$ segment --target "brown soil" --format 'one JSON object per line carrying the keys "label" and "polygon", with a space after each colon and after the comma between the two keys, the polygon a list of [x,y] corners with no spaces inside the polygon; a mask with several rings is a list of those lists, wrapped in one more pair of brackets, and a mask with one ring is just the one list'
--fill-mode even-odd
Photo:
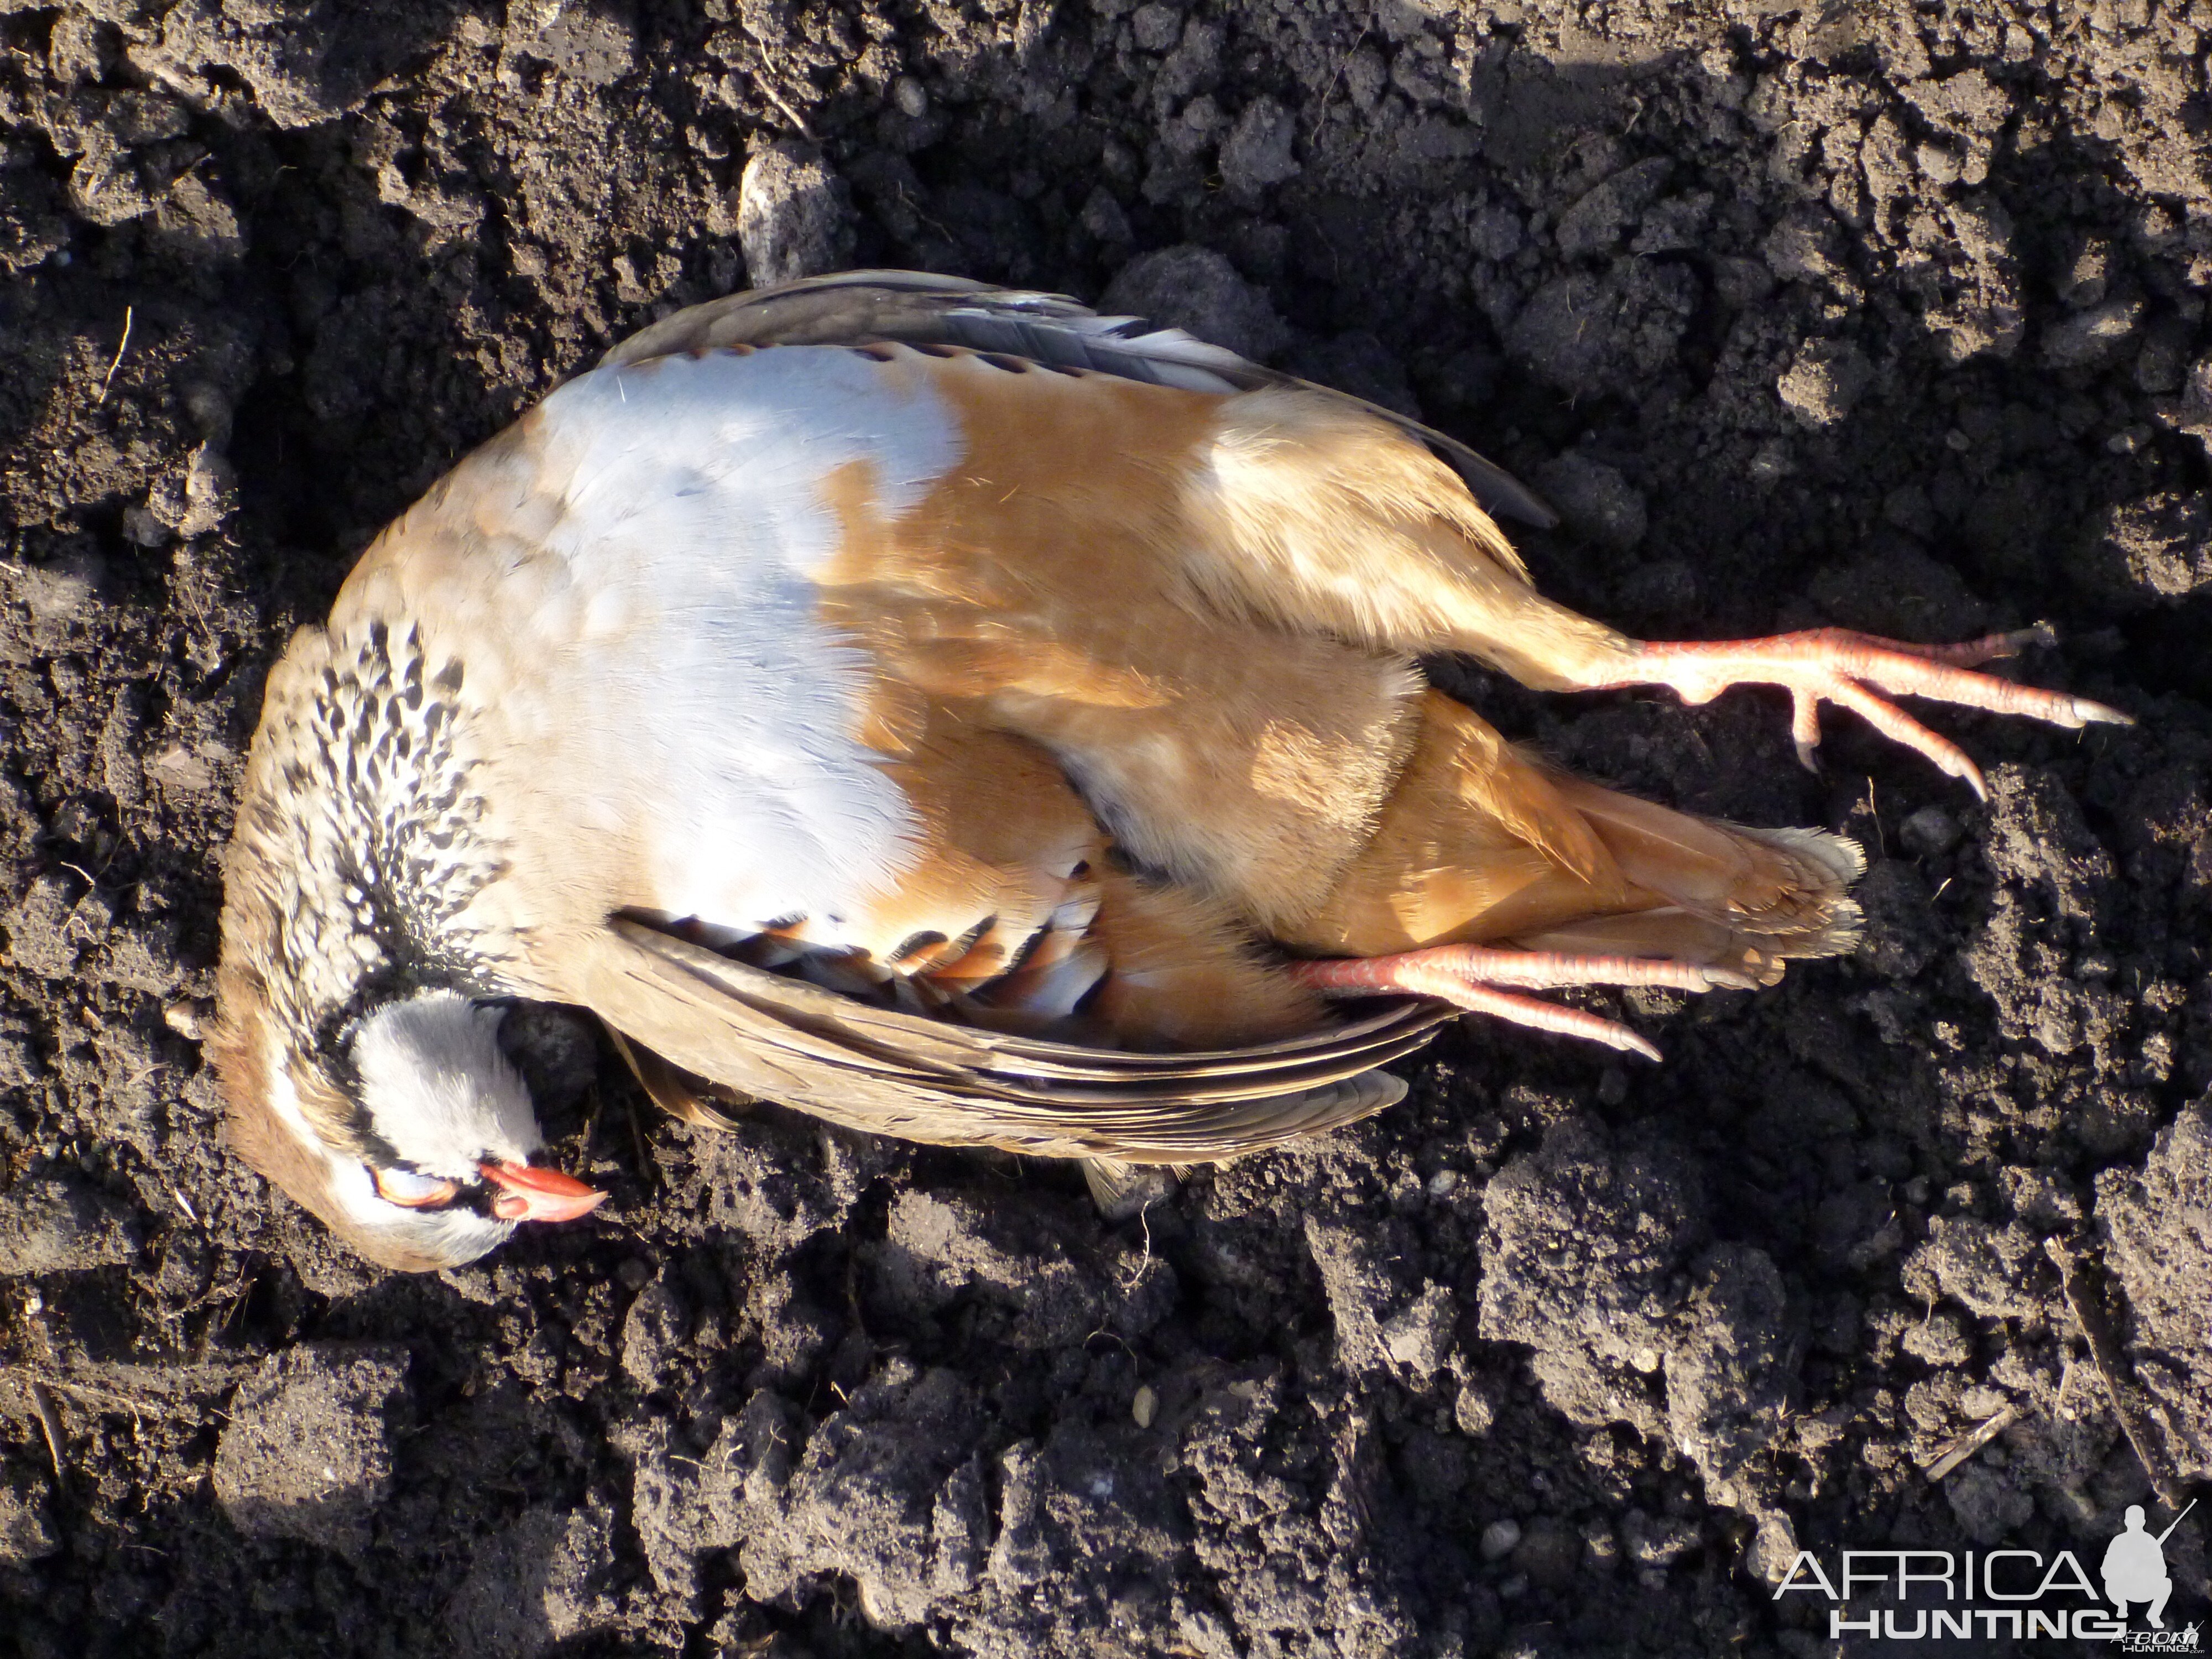
{"label": "brown soil", "polygon": [[[0,1654],[1168,1654],[1218,1656],[1825,1651],[1826,1604],[1770,1588],[1798,1547],[2069,1547],[2094,1564],[2130,1502],[2171,1517],[2107,1396],[2106,1371],[2169,1492],[2212,1472],[2212,523],[2203,498],[2212,422],[2212,201],[2203,0],[1437,6],[1224,0],[699,0],[397,1],[0,3]],[[1138,1222],[1102,1223],[1072,1170],[846,1140],[769,1109],[721,1137],[653,1120],[588,1028],[547,1013],[517,1031],[566,1159],[617,1194],[603,1219],[532,1235],[475,1270],[420,1280],[365,1272],[223,1151],[188,1008],[210,988],[222,844],[264,673],[292,625],[319,617],[366,538],[457,457],[623,333],[676,306],[821,259],[916,266],[1127,300],[1458,431],[1553,496],[1567,527],[1523,539],[1551,592],[1644,635],[1717,637],[1826,622],[1929,639],[2051,619],[2064,637],[2023,671],[2131,710],[2142,724],[2081,736],[1938,713],[1992,771],[1990,806],[1838,716],[1819,779],[1798,770],[1772,698],[1539,697],[1448,664],[1438,673],[1517,736],[1614,783],[1747,823],[1827,824],[1866,845],[1869,942],[1765,994],[1615,1000],[1669,1054],[1661,1067],[1470,1023],[1411,1067],[1412,1099],[1352,1133],[1199,1177]],[[2117,1364],[2095,1363],[2045,1241],[2075,1252]],[[2201,1510],[2168,1540],[2180,1618],[2204,1616]],[[1939,1483],[1922,1466],[2008,1407],[2020,1419]],[[806,135],[762,166],[739,215],[749,151]]]}

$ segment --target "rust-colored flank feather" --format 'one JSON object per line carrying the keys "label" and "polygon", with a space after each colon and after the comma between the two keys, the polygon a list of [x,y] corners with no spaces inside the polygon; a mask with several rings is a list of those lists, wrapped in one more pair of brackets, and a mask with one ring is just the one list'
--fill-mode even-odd
{"label": "rust-colored flank feather", "polygon": [[[1419,655],[1464,651],[1543,690],[1660,683],[1695,701],[1747,680],[1786,688],[1808,750],[1819,702],[1841,702],[1978,787],[1971,761],[1886,700],[1902,692],[2079,726],[2112,711],[1972,672],[2019,635],[1937,650],[1830,633],[1689,647],[1635,641],[1539,596],[1489,509],[1541,520],[1542,504],[1453,440],[1177,335],[1055,299],[902,273],[857,273],[721,301],[656,324],[465,462],[364,556],[324,629],[302,630],[273,678],[230,860],[219,1065],[242,1152],[366,1250],[401,1266],[467,1259],[522,1218],[579,1213],[586,1190],[531,1167],[507,1085],[453,996],[541,998],[593,1009],[661,1103],[702,1124],[726,1121],[707,1092],[768,1097],[862,1130],[1061,1156],[1164,1164],[1226,1158],[1325,1130],[1390,1103],[1404,1087],[1382,1070],[1464,1008],[1649,1053],[1634,1032],[1532,993],[1565,985],[1757,986],[1856,939],[1857,849],[1820,830],[1747,829],[1688,816],[1559,772],[1423,682]],[[359,1032],[374,1027],[381,1069],[362,1072]],[[511,1146],[471,1140],[500,1111]]]}

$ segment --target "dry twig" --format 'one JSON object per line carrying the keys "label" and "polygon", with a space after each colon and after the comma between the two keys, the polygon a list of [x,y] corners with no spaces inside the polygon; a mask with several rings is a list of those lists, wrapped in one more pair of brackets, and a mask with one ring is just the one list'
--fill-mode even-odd
{"label": "dry twig", "polygon": [[94,401],[96,406],[103,403],[128,347],[134,319],[134,307],[126,304],[125,321],[117,351],[108,368]]}
{"label": "dry twig", "polygon": [[2090,1267],[2063,1240],[2053,1236],[2045,1241],[2045,1251],[2060,1272],[2066,1301],[2083,1334],[2091,1357],[2122,1429],[2146,1472],[2162,1504],[2171,1510],[2181,1503],[2179,1486],[2167,1468],[2151,1410],[2106,1322]]}
{"label": "dry twig", "polygon": [[1975,1428],[1952,1442],[1924,1471],[1929,1482],[1940,1482],[1995,1437],[2026,1414],[2018,1404],[2009,1404]]}
{"label": "dry twig", "polygon": [[44,1381],[33,1378],[29,1381],[28,1391],[46,1441],[54,1473],[58,1492],[65,1490],[67,1483],[63,1449],[65,1437],[58,1407]]}

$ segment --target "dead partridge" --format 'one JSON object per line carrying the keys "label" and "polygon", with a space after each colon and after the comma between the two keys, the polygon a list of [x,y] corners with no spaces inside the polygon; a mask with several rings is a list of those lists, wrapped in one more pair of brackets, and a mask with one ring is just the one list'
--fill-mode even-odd
{"label": "dead partridge", "polygon": [[301,630],[271,676],[228,865],[216,1062],[243,1155],[372,1259],[408,1270],[465,1263],[528,1221],[577,1217],[601,1194],[534,1161],[543,1140],[527,1093],[496,1042],[501,999],[544,999],[597,1013],[664,1100],[703,1117],[686,1077],[909,1139],[1145,1164],[1215,1160],[1331,1128],[1395,1101],[1404,1085],[1382,1071],[1463,1009],[1655,1056],[1628,1029],[1527,993],[1570,986],[1754,987],[1853,940],[1857,849],[1820,830],[1750,829],[1690,817],[1562,774],[1423,682],[1417,655],[1462,651],[1544,690],[1667,685],[1693,703],[1747,682],[1786,688],[1808,754],[1823,700],[1846,708],[1978,788],[1972,762],[1888,701],[1900,693],[2079,727],[2112,709],[1972,672],[2025,635],[1931,648],[1826,630],[1740,643],[1649,644],[1545,599],[1486,508],[1542,522],[1542,505],[1465,447],[1407,421],[1136,320],[948,278],[872,271],[802,283],[683,311],[626,343],[463,462],[368,550],[322,628]]}

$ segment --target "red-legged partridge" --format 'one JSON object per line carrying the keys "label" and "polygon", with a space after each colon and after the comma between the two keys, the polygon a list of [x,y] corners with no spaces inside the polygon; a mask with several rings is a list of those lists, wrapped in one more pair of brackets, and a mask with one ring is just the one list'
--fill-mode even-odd
{"label": "red-legged partridge", "polygon": [[1629,798],[1551,769],[1422,681],[1417,654],[1462,651],[1545,690],[1661,684],[1696,702],[1746,681],[1786,687],[1808,752],[1820,701],[1838,703],[1978,787],[1972,762],[1885,699],[1903,693],[2077,726],[2113,710],[1971,672],[2022,636],[1931,649],[1826,630],[1747,643],[1645,644],[1541,598],[1486,507],[1541,521],[1545,510],[1503,473],[1439,434],[1188,338],[1049,297],[903,273],[854,273],[736,297],[677,314],[626,343],[465,461],[368,549],[322,628],[301,630],[271,677],[228,866],[217,1062],[244,1155],[371,1258],[412,1270],[465,1263],[527,1221],[578,1216],[599,1195],[548,1168],[528,1094],[498,1047],[496,999],[538,999],[592,1010],[681,1109],[681,1074],[908,1139],[1139,1163],[1215,1159],[1330,1128],[1395,1101],[1404,1086],[1382,1070],[1463,1008],[1650,1054],[1626,1028],[1526,994],[1566,985],[1753,986],[1853,939],[1857,850],[1825,832],[1728,826]]}

